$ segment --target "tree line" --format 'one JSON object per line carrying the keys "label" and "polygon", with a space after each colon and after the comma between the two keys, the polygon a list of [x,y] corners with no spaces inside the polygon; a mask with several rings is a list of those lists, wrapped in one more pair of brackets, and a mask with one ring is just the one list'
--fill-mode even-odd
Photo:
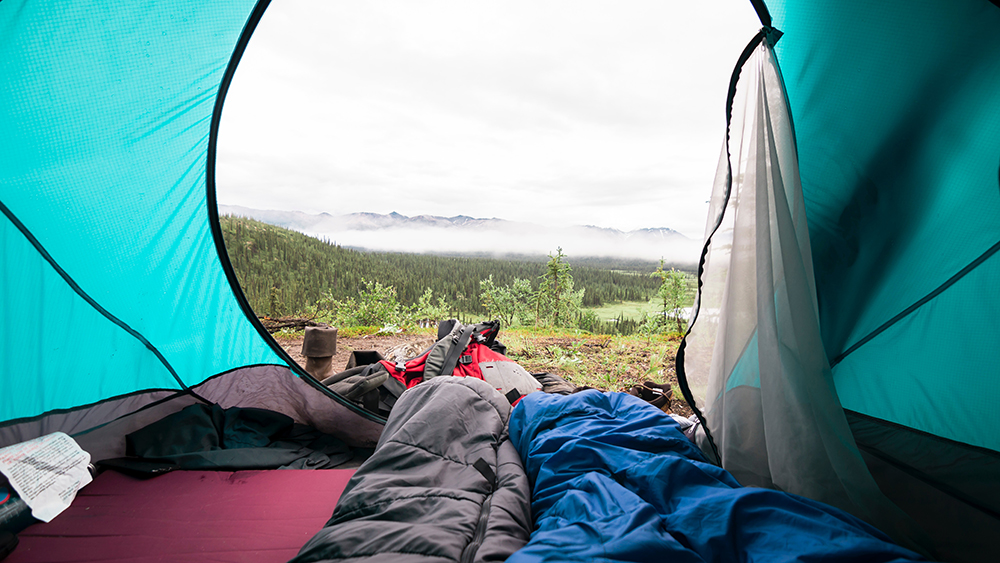
{"label": "tree line", "polygon": [[[421,302],[445,303],[454,312],[470,314],[487,314],[481,298],[483,280],[489,279],[496,288],[529,282],[532,291],[538,291],[541,278],[551,265],[548,261],[511,260],[397,253],[363,252],[347,248],[293,231],[246,218],[222,215],[220,222],[228,254],[247,299],[258,314],[274,316],[299,314],[314,309],[323,302],[346,302],[377,281],[381,286],[394,288],[396,298],[401,305],[415,307]],[[579,306],[590,307],[621,301],[645,301],[656,295],[661,285],[661,280],[648,275],[598,268],[599,261],[589,259],[584,266],[574,264],[572,272],[573,283],[579,298]],[[622,267],[623,261],[615,261],[614,266]]]}

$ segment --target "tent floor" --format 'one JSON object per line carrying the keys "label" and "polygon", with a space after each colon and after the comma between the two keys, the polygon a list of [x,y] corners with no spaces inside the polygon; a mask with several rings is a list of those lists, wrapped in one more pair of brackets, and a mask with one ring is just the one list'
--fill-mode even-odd
{"label": "tent floor", "polygon": [[19,534],[20,544],[4,563],[55,562],[182,562],[200,561],[258,563],[288,561],[326,523],[354,470],[328,470],[212,471],[175,471],[145,481],[111,471],[104,472],[79,492],[71,507],[47,524],[35,524]]}

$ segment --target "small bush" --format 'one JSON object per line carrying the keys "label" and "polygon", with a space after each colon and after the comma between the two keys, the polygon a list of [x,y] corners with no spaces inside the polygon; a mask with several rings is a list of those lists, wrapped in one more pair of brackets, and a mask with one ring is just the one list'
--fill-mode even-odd
{"label": "small bush", "polygon": [[587,310],[578,315],[577,324],[578,328],[593,333],[597,333],[601,332],[602,326],[602,322],[599,316],[592,310]]}
{"label": "small bush", "polygon": [[347,338],[377,334],[383,328],[380,326],[349,326],[351,327],[338,328],[338,337]]}

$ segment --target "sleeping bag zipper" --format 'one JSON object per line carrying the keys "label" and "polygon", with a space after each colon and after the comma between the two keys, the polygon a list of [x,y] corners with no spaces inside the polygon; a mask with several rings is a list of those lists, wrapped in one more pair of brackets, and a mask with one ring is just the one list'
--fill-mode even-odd
{"label": "sleeping bag zipper", "polygon": [[488,463],[483,458],[479,458],[473,465],[487,480],[490,484],[490,492],[484,500],[473,536],[469,543],[463,551],[461,558],[461,563],[472,563],[477,552],[485,537],[490,510],[492,498],[497,487],[497,476]]}

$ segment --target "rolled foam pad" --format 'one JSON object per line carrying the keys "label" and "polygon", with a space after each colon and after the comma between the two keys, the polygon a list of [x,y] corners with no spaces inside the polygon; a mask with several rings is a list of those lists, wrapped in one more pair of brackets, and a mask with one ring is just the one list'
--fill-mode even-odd
{"label": "rolled foam pad", "polygon": [[305,357],[328,357],[336,355],[336,350],[338,329],[330,327],[306,327],[302,348],[302,355]]}

